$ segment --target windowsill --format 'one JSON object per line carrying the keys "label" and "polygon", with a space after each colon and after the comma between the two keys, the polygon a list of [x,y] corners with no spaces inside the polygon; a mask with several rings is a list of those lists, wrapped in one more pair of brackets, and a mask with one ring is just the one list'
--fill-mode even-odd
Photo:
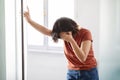
{"label": "windowsill", "polygon": [[29,52],[32,53],[30,52],[37,53],[55,53],[60,54],[64,53],[64,51],[62,47],[55,47],[43,46],[31,45],[26,46],[29,47],[27,49],[29,50],[27,50],[29,54]]}

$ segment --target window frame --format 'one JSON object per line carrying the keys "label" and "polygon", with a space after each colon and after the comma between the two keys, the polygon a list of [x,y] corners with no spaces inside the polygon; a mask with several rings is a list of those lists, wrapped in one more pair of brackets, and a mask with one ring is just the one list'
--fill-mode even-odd
{"label": "window frame", "polygon": [[[28,49],[27,47],[29,53],[30,52],[35,52],[33,51],[38,52],[45,52],[46,51],[47,52],[52,51],[54,54],[54,51],[57,52],[63,53],[63,47],[61,46],[62,47],[58,46],[60,47],[56,46],[58,47],[54,46],[50,46],[48,42],[49,38],[48,36],[42,36],[44,37],[43,40],[43,45],[38,46],[40,45],[28,45]],[[43,20],[44,18],[43,22],[45,27],[49,28],[48,23],[48,16],[49,18],[48,13],[49,15],[48,8],[48,0],[43,0],[43,17],[44,15]],[[74,6],[74,15],[73,15],[75,20],[76,18],[77,20],[77,13],[76,15],[77,11],[76,13],[77,9],[75,8],[78,8],[74,5],[77,4],[77,0],[75,0],[73,4]]]}

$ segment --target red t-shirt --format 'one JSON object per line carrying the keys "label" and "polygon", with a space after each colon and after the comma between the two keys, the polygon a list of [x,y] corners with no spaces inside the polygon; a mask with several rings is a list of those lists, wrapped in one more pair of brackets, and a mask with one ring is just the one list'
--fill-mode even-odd
{"label": "red t-shirt", "polygon": [[[70,44],[71,43],[69,43],[65,41],[64,43],[65,45],[64,44],[64,49],[65,55],[68,61],[68,69],[77,70],[86,70],[96,67],[97,63],[95,57],[94,56],[94,52],[91,44],[91,47],[89,53],[85,62],[83,63],[81,63],[74,53]],[[86,40],[90,40],[92,42],[93,41],[92,38],[90,31],[87,29],[82,28],[82,29],[79,30],[74,38],[78,45],[81,46],[81,42]]]}

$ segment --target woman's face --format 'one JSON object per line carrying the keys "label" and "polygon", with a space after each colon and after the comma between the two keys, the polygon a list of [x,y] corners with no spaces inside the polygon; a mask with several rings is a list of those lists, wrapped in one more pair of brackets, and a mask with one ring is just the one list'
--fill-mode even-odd
{"label": "woman's face", "polygon": [[61,39],[62,37],[68,35],[72,35],[72,31],[68,31],[70,32],[62,32],[59,34],[60,36]]}

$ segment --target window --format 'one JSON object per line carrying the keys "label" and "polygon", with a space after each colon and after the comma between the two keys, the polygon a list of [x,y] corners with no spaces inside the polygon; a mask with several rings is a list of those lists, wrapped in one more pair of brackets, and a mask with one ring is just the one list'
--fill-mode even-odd
{"label": "window", "polygon": [[[28,0],[27,4],[28,3],[29,5],[27,6],[29,6],[32,19],[41,24],[44,25],[50,29],[52,29],[54,23],[56,19],[58,19],[60,17],[68,17],[73,19],[74,17],[74,0]],[[44,35],[43,35],[39,32],[38,32],[34,29],[32,27],[28,27],[28,45],[32,45],[45,46],[60,47],[62,46],[62,42],[60,39],[59,42],[57,44],[53,42],[52,38],[44,37]]]}
{"label": "window", "polygon": [[[27,0],[27,3],[30,10],[30,14],[32,19],[38,23],[41,23],[39,24],[44,25],[44,21],[43,10],[43,1],[45,0]],[[29,25],[25,25],[28,26],[27,29],[27,35],[28,39],[27,37],[28,41],[28,45],[38,45],[36,46],[40,45],[44,45],[44,37],[41,33],[37,31],[32,27],[28,24]]]}
{"label": "window", "polygon": [[[61,17],[68,17],[73,19],[74,17],[74,0],[48,0],[48,26],[51,30],[54,23],[56,20],[57,19]],[[49,37],[48,41],[48,45],[51,46],[55,46],[59,47],[63,45],[61,44],[62,42],[63,41],[59,40],[58,44],[54,43]]]}

